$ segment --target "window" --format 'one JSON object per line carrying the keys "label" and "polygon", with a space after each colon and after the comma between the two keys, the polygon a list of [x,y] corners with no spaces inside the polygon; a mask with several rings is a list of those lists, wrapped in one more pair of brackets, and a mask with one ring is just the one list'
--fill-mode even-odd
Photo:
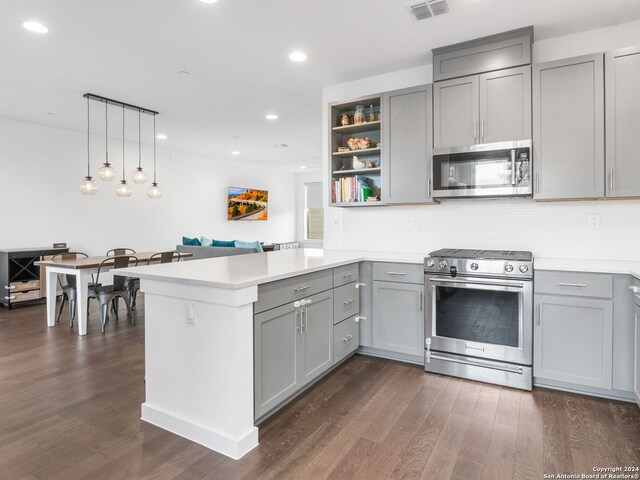
{"label": "window", "polygon": [[324,215],[322,201],[322,182],[314,182],[312,183],[305,183],[305,214],[304,218],[305,230],[305,240],[323,240],[324,236]]}

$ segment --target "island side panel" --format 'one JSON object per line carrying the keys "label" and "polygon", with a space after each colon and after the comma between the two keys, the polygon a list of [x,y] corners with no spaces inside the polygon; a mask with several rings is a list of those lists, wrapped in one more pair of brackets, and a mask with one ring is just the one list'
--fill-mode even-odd
{"label": "island side panel", "polygon": [[146,400],[142,407],[142,419],[235,459],[239,458],[258,445],[258,430],[254,425],[253,400],[254,396],[253,367],[254,358],[253,335],[253,303],[257,297],[257,286],[234,290],[142,279],[140,288],[145,294],[145,362]]}

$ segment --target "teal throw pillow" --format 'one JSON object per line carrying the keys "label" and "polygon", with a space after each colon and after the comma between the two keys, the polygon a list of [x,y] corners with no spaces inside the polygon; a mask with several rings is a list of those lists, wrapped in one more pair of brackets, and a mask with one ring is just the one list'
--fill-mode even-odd
{"label": "teal throw pillow", "polygon": [[197,238],[191,238],[183,236],[182,239],[182,243],[183,245],[200,246],[201,244],[199,239]]}
{"label": "teal throw pillow", "polygon": [[236,245],[234,240],[229,241],[215,240],[216,239],[212,240],[212,246],[217,247],[235,247]]}
{"label": "teal throw pillow", "polygon": [[201,246],[213,246],[212,244],[212,240],[207,238],[207,237],[202,236],[201,238],[200,236],[200,242]]}
{"label": "teal throw pillow", "polygon": [[259,241],[252,242],[248,242],[237,240],[235,240],[235,245],[236,247],[245,248],[253,248],[257,250],[259,252],[263,252],[262,246],[261,245]]}

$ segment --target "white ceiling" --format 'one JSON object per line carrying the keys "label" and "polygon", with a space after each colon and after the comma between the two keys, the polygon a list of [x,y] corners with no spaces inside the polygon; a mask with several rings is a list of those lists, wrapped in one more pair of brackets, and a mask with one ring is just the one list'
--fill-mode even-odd
{"label": "white ceiling", "polygon": [[[431,62],[429,49],[534,24],[536,40],[640,19],[640,0],[449,0],[450,13],[416,23],[405,10],[411,0],[223,0],[209,5],[193,0],[2,0],[0,25],[0,117],[83,131],[86,123],[83,93],[90,92],[160,111],[157,131],[167,133],[166,147],[239,161],[270,162],[288,169],[321,164],[321,87]],[[20,25],[27,20],[39,20],[50,28],[49,34],[39,35],[27,31]],[[301,65],[290,62],[287,55],[296,48],[305,51],[310,59]],[[273,123],[263,118],[267,112],[276,112],[281,118]],[[97,133],[103,130],[102,116],[93,121]],[[137,134],[132,120],[127,136],[134,139]],[[112,125],[117,129],[120,121],[114,109]],[[239,157],[230,157],[231,150],[242,151]],[[273,145],[284,143],[290,146],[284,150]],[[187,76],[177,74],[181,69],[191,73]]]}

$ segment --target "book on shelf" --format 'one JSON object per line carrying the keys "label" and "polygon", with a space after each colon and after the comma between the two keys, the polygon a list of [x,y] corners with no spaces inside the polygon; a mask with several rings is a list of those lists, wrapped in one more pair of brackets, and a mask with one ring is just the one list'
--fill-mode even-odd
{"label": "book on shelf", "polygon": [[368,200],[374,190],[371,180],[358,174],[350,177],[345,177],[333,180],[332,185],[332,203],[343,203],[364,202]]}

